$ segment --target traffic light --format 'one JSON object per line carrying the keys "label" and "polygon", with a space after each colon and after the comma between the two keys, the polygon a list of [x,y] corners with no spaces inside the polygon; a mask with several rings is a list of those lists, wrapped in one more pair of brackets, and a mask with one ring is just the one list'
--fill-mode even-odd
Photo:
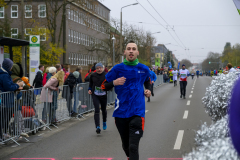
{"label": "traffic light", "polygon": [[211,64],[211,62],[208,63]]}

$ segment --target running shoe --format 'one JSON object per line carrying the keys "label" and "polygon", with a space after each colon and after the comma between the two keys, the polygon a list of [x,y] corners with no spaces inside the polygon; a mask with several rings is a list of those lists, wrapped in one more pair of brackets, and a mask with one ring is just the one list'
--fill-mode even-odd
{"label": "running shoe", "polygon": [[186,99],[184,95],[183,98],[184,99]]}
{"label": "running shoe", "polygon": [[180,95],[180,98],[182,98],[182,95]]}
{"label": "running shoe", "polygon": [[101,130],[99,126],[97,126],[96,130],[97,134],[100,134]]}
{"label": "running shoe", "polygon": [[107,123],[105,122],[103,122],[103,130],[106,130],[107,128]]}

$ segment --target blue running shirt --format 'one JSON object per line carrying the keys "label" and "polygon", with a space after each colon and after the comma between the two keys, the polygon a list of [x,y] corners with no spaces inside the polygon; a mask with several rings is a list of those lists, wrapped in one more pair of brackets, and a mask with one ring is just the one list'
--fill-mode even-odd
{"label": "blue running shirt", "polygon": [[120,86],[115,86],[115,91],[117,95],[117,97],[115,101],[115,109],[113,115],[113,117],[124,118],[128,118],[136,115],[141,117],[145,117],[145,107],[144,86],[144,82],[149,80],[150,75],[150,71],[148,67],[146,65],[139,63],[135,66],[130,66],[122,63],[113,67],[110,72],[107,73],[105,77],[108,82],[112,82],[114,80],[121,77],[125,77],[126,81],[124,85]]}

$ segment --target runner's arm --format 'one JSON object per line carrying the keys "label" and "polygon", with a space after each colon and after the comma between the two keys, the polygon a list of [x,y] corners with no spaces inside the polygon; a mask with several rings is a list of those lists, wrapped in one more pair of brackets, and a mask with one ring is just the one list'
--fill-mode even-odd
{"label": "runner's arm", "polygon": [[88,91],[89,90],[93,91],[92,90],[93,83],[92,80],[92,76],[90,76],[89,85]]}
{"label": "runner's arm", "polygon": [[111,90],[114,86],[113,81],[111,82],[109,82],[105,79],[102,84],[101,86],[102,90],[107,91]]}
{"label": "runner's arm", "polygon": [[144,83],[145,89],[151,90],[151,81],[150,76]]}

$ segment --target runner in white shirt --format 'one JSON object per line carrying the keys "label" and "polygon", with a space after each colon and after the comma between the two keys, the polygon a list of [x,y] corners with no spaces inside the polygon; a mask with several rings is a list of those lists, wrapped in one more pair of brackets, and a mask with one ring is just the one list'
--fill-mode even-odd
{"label": "runner in white shirt", "polygon": [[184,68],[186,67],[185,66],[183,63],[182,67],[183,68],[179,70],[179,74],[180,80],[179,78],[180,84],[180,95],[181,93],[180,98],[182,98],[182,95],[185,100],[186,98],[185,99],[186,93],[187,79],[188,74],[189,75],[190,74],[188,70]]}
{"label": "runner in white shirt", "polygon": [[228,73],[232,72],[236,72],[236,71],[235,67],[234,69],[231,63],[228,63],[227,66],[229,68]]}
{"label": "runner in white shirt", "polygon": [[174,70],[172,71],[173,77],[174,87],[177,86],[177,78],[178,72],[174,66]]}

